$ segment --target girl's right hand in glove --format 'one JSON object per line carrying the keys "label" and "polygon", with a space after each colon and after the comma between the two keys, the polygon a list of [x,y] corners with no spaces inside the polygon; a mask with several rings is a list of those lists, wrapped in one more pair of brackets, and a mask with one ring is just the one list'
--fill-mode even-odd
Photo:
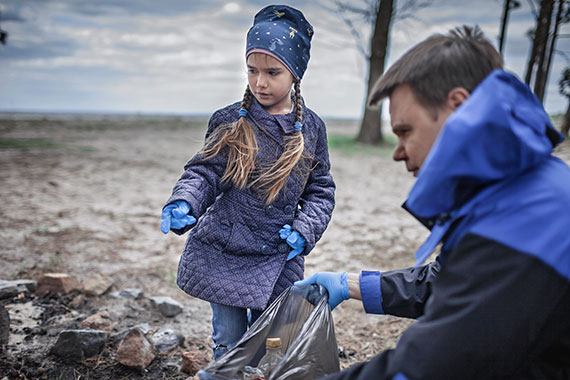
{"label": "girl's right hand in glove", "polygon": [[161,230],[165,235],[172,229],[181,229],[196,222],[196,218],[188,214],[190,213],[191,207],[185,200],[180,200],[175,202],[164,207],[162,211],[161,224]]}

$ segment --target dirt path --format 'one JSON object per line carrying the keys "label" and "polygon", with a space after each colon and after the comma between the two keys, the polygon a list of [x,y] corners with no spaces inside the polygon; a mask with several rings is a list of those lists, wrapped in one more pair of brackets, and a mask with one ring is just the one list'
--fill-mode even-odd
{"label": "dirt path", "polygon": [[[175,280],[178,259],[186,238],[160,232],[160,211],[185,163],[201,146],[205,123],[190,120],[135,118],[84,118],[21,120],[0,120],[0,216],[0,279],[33,278],[44,272],[66,272],[81,279],[96,271],[113,278],[115,289],[140,288],[148,295],[168,295],[182,303],[186,311],[172,322],[188,339],[210,345],[210,308],[206,302],[190,298],[176,287]],[[387,270],[412,265],[414,252],[428,232],[400,207],[414,180],[399,164],[392,162],[389,150],[347,152],[335,148],[331,152],[332,170],[337,186],[336,206],[330,226],[306,262],[306,274],[323,271],[374,269]],[[339,347],[343,347],[349,357],[341,359],[342,367],[367,359],[383,349],[393,346],[410,321],[393,317],[365,315],[359,302],[349,301],[340,305],[333,313]],[[356,124],[347,122],[332,122],[328,125],[330,138],[356,135]],[[558,154],[570,162],[570,145],[567,141]]]}

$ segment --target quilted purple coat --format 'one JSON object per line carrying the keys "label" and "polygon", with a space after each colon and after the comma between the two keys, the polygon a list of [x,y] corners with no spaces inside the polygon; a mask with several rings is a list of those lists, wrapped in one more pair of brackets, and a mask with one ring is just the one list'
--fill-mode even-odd
{"label": "quilted purple coat", "polygon": [[[333,210],[335,185],[331,177],[325,123],[312,111],[304,106],[303,133],[306,151],[314,158],[310,165],[313,169],[308,176],[294,170],[288,181],[284,190],[272,204],[266,205],[264,196],[259,191],[249,188],[240,190],[220,181],[226,166],[227,156],[223,150],[218,156],[206,161],[198,153],[184,167],[185,171],[174,187],[173,192],[166,205],[182,199],[191,205],[191,213],[197,220],[196,224],[174,232],[182,234],[190,230],[178,268],[177,285],[192,296],[211,302],[244,308],[263,309],[295,281],[303,278],[304,258],[301,254],[289,261],[285,261],[291,248],[279,237],[279,231],[284,224],[289,224],[307,240],[303,255],[307,255],[311,251],[326,229]],[[283,152],[283,136],[294,132],[295,114],[271,115],[254,99],[247,117],[255,131],[259,148],[256,164],[273,163]],[[210,119],[206,136],[210,135],[218,126],[237,121],[240,103],[235,103],[215,112]]]}

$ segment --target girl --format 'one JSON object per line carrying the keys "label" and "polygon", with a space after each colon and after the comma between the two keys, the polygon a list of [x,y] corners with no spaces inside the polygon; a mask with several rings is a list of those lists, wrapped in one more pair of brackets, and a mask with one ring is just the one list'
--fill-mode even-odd
{"label": "girl", "polygon": [[300,93],[300,82],[307,67],[313,28],[300,11],[287,6],[270,5],[257,14],[247,35],[246,56],[248,83],[243,100],[215,112],[210,118],[204,148],[187,163],[162,213],[161,229],[165,234],[170,230],[178,234],[190,231],[179,265],[177,283],[188,294],[210,302],[212,309],[214,356],[216,360],[236,343],[267,306],[284,290],[303,277],[304,258],[313,248],[326,228],[333,210],[335,185],[331,176],[325,126],[322,120],[305,105]]}

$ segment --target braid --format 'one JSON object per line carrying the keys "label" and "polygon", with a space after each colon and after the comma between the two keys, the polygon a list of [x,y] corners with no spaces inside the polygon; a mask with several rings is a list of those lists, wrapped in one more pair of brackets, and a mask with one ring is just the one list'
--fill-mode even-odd
{"label": "braid", "polygon": [[241,105],[241,108],[248,110],[249,110],[250,106],[251,106],[252,98],[253,94],[252,94],[248,84],[245,90]]}
{"label": "braid", "polygon": [[[303,156],[308,157],[304,148],[304,140],[302,132],[299,130],[288,136],[284,136],[285,147],[283,153],[269,169],[259,177],[252,182],[252,185],[256,185],[263,189],[267,197],[266,203],[270,205],[277,197],[295,168]],[[303,107],[300,89],[300,84],[297,80],[294,87],[295,88],[296,120],[298,122],[302,123]],[[301,169],[306,168],[303,165]]]}
{"label": "braid", "polygon": [[303,119],[303,113],[302,100],[300,90],[300,81],[296,81],[294,86],[295,92],[296,112],[296,121],[302,123]]}
{"label": "braid", "polygon": [[[258,149],[256,137],[253,129],[245,117],[241,117],[234,123],[221,126],[214,131],[207,139],[204,147],[200,152],[207,160],[219,154],[223,148],[227,147],[227,165],[221,180],[225,182],[230,182],[236,187],[241,189],[247,186],[257,186],[266,194],[266,204],[272,203],[277,197],[295,168],[302,158],[310,158],[304,148],[304,139],[302,131],[296,131],[292,134],[284,137],[285,146],[282,155],[262,174],[248,184],[255,167],[255,161]],[[296,121],[302,124],[303,118],[303,106],[299,82],[295,82],[294,89],[295,89]],[[254,95],[247,86],[241,104],[241,108],[249,109]],[[309,168],[305,165],[301,165],[300,169],[304,175]]]}
{"label": "braid", "polygon": [[[209,159],[219,154],[222,149],[227,146],[228,148],[226,169],[221,179],[222,182],[231,182],[238,188],[244,188],[247,184],[249,178],[255,167],[255,161],[258,149],[256,137],[253,129],[245,117],[239,117],[235,123],[218,127],[207,139],[205,145],[201,152],[205,159]],[[250,109],[253,94],[247,86],[242,100],[241,107],[245,109]]]}

